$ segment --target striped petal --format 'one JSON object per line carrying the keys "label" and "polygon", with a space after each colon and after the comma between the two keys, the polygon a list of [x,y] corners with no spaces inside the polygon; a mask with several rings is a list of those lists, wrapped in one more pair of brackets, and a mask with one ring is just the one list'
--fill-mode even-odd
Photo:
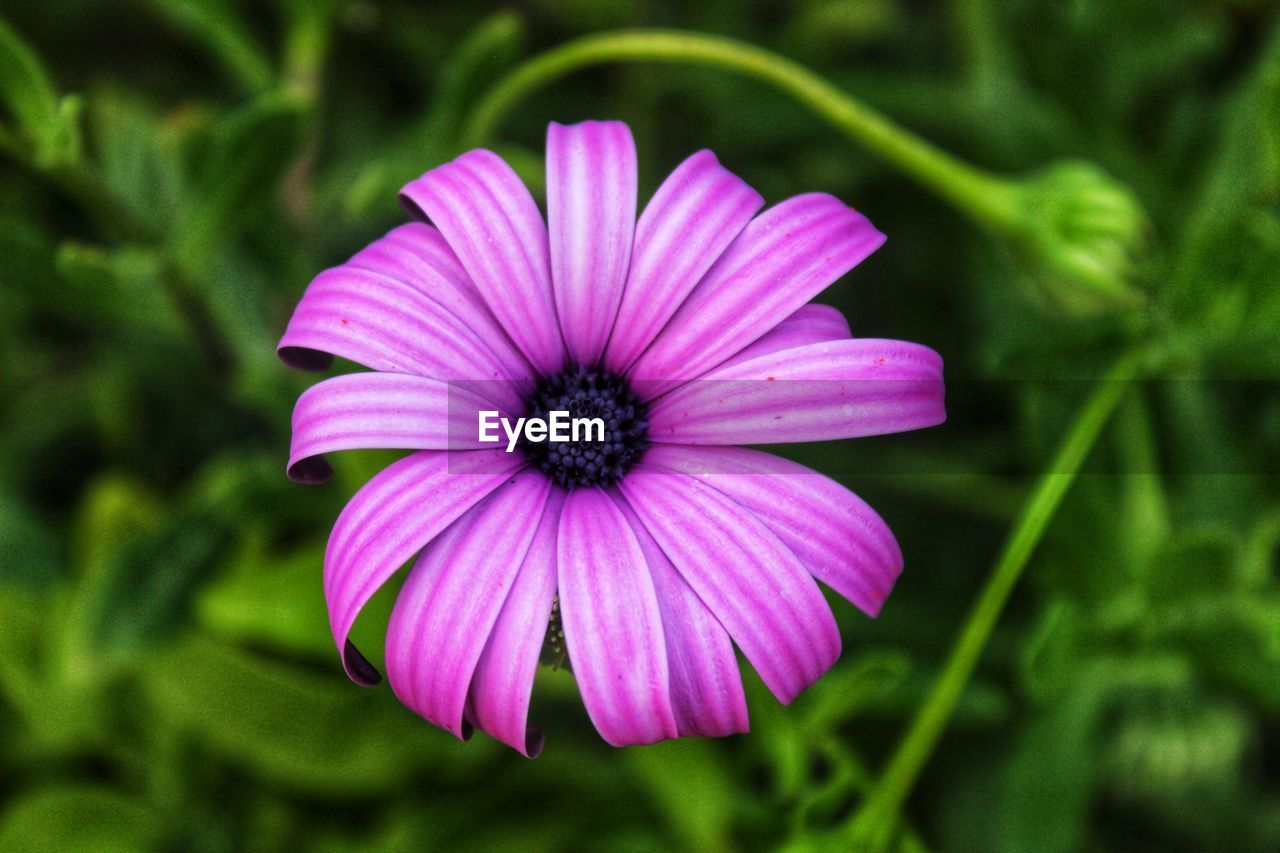
{"label": "striped petal", "polygon": [[[301,369],[326,369],[333,354],[379,371],[417,375],[444,380],[481,380],[492,386],[491,394],[502,398],[504,405],[518,406],[519,386],[513,381],[522,374],[511,374],[488,343],[462,321],[451,308],[423,294],[419,288],[384,274],[352,266],[330,268],[312,281],[292,317],[277,350],[282,360]],[[527,375],[528,367],[518,368]]]}
{"label": "striped petal", "polygon": [[604,740],[616,746],[650,743],[679,736],[668,689],[668,659],[657,597],[644,555],[629,522],[609,495],[597,488],[581,488],[568,493],[562,513],[558,545],[560,611],[570,660],[589,716]]}
{"label": "striped petal", "polygon": [[497,155],[487,150],[473,150],[407,184],[401,191],[401,201],[413,216],[430,219],[442,234],[499,322],[538,371],[545,375],[561,370],[566,357],[553,300],[547,229],[534,200],[515,172]]}
{"label": "striped petal", "polygon": [[470,713],[476,726],[530,758],[537,757],[544,741],[541,731],[528,728],[528,711],[538,663],[547,630],[557,584],[557,536],[563,502],[563,491],[551,490],[531,543],[486,643],[472,678]]}
{"label": "striped petal", "polygon": [[636,208],[637,172],[635,145],[628,127],[620,122],[589,121],[573,125],[549,124],[546,155],[548,224],[551,268],[556,307],[566,347],[577,364],[594,365],[603,353],[619,307],[631,257]]}
{"label": "striped petal", "polygon": [[633,254],[622,301],[606,353],[606,365],[617,374],[626,370],[654,339],[707,271],[763,205],[763,198],[742,180],[721,166],[713,153],[703,149],[685,160],[661,185],[643,211],[636,226]]}
{"label": "striped petal", "polygon": [[859,263],[885,240],[867,219],[827,194],[800,195],[773,207],[751,222],[719,259],[629,372],[651,397],[699,375],[755,341]]}
{"label": "striped petal", "polygon": [[827,671],[839,656],[841,639],[832,614],[817,584],[789,548],[764,524],[721,493],[694,478],[641,464],[620,483],[622,492],[663,551],[748,658],[774,696],[786,705]]}
{"label": "striped petal", "polygon": [[540,523],[551,482],[536,472],[523,471],[502,485],[455,522],[429,545],[412,570],[397,599],[388,627],[386,646],[387,675],[394,691],[404,704],[430,722],[465,740],[464,711],[475,668]]}
{"label": "striped petal", "polygon": [[894,535],[880,516],[856,495],[834,480],[795,462],[748,448],[704,448],[658,445],[647,451],[644,464],[689,475],[721,492],[755,516],[782,540],[816,578],[871,616],[876,617],[902,569],[902,555]]}
{"label": "striped petal", "polygon": [[508,378],[525,380],[533,378],[532,368],[489,310],[483,298],[440,233],[430,225],[414,221],[398,227],[356,254],[348,261],[348,265],[380,273],[409,284],[445,307],[464,325],[479,336],[503,367]]}
{"label": "striped petal", "polygon": [[358,613],[383,583],[417,552],[524,464],[521,455],[489,450],[459,452],[422,450],[394,463],[372,478],[350,501],[336,520],[326,548],[324,584],[332,632],[348,675],[359,683],[376,683],[378,675],[347,639]]}
{"label": "striped petal", "polygon": [[678,388],[656,401],[650,411],[650,439],[662,442],[723,445],[816,441],[893,433],[936,425],[945,420],[942,360],[932,349],[912,343],[871,339],[856,339],[808,345],[769,354],[715,370]]}
{"label": "striped petal", "polygon": [[809,303],[798,309],[761,338],[713,369],[719,371],[762,356],[811,344],[851,339],[851,331],[847,320],[839,310],[827,305]]}
{"label": "striped petal", "polygon": [[482,449],[477,432],[478,412],[495,405],[464,387],[434,379],[401,374],[369,372],[333,377],[310,387],[300,397],[294,409],[288,476],[298,482],[315,483],[327,481],[332,472],[322,453],[353,449]]}
{"label": "striped petal", "polygon": [[723,736],[749,731],[748,712],[738,663],[729,635],[668,559],[625,499],[617,503],[630,523],[645,556],[657,595],[668,656],[671,702],[680,736]]}

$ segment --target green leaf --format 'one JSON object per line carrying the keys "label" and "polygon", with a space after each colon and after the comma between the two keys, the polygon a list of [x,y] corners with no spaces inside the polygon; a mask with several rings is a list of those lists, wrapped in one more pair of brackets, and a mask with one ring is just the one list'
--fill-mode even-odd
{"label": "green leaf", "polygon": [[67,663],[75,673],[91,679],[101,674],[103,661],[120,661],[137,655],[150,641],[182,625],[193,591],[218,562],[231,542],[231,533],[218,516],[188,500],[162,513],[160,500],[135,483],[120,478],[100,481],[87,501],[78,526],[80,574],[72,590],[67,621]]}
{"label": "green leaf", "polygon": [[48,607],[48,600],[22,587],[10,580],[0,583],[0,623],[6,627],[0,633],[0,708],[8,704],[27,717],[41,713],[39,684],[43,648],[44,624],[40,616],[42,609]]}
{"label": "green leaf", "polygon": [[181,158],[181,144],[193,131],[193,122],[182,120],[179,114],[162,114],[135,94],[125,90],[113,88],[93,92],[90,115],[101,179],[112,194],[155,233],[162,233],[174,220],[189,197],[189,190]]}
{"label": "green leaf", "polygon": [[[1255,249],[1241,221],[1256,211],[1274,207],[1280,194],[1280,26],[1273,23],[1259,58],[1246,76],[1224,100],[1214,123],[1219,136],[1191,195],[1168,288],[1179,306],[1199,306],[1218,294],[1218,287],[1204,287],[1206,280],[1219,281],[1246,267]],[[1267,275],[1259,284],[1271,291],[1272,277]]]}
{"label": "green leaf", "polygon": [[798,795],[806,784],[809,770],[808,746],[805,739],[805,732],[793,724],[786,709],[779,705],[754,671],[744,668],[742,675],[748,703],[752,733],[751,746],[759,751],[764,764],[769,770],[772,795],[782,799],[791,799]]}
{"label": "green leaf", "polygon": [[1184,531],[1174,536],[1155,552],[1145,570],[1148,587],[1156,605],[1172,601],[1187,600],[1240,587],[1240,580],[1238,548],[1230,531],[1224,527],[1213,526]]}
{"label": "green leaf", "polygon": [[643,750],[630,750],[625,754],[632,772],[647,789],[675,834],[688,849],[703,851],[732,850],[731,824],[736,804],[744,795],[731,768],[726,765],[721,754],[706,741],[699,739],[683,739],[659,744]]}
{"label": "green leaf", "polygon": [[803,713],[807,729],[813,732],[825,732],[834,730],[855,717],[877,699],[901,683],[911,670],[910,658],[900,650],[868,650],[831,671],[813,686],[799,709]]}
{"label": "green leaf", "polygon": [[193,277],[199,277],[212,257],[251,224],[251,211],[273,198],[287,170],[294,160],[301,137],[304,118],[302,108],[296,100],[278,95],[268,95],[260,98],[216,126],[208,154],[199,168],[199,184],[189,207],[177,224],[172,236],[172,251],[181,268]]}
{"label": "green leaf", "polygon": [[16,32],[0,18],[0,100],[16,121],[19,130],[28,142],[37,165],[48,168],[74,162],[80,154],[80,140],[78,124],[79,100],[72,97],[60,98],[37,55]]}
{"label": "green leaf", "polygon": [[324,61],[327,55],[337,19],[347,6],[341,0],[281,0],[283,22],[285,31],[282,85],[285,91],[312,105],[319,93]]}
{"label": "green leaf", "polygon": [[15,851],[83,851],[89,853],[100,851],[133,851],[154,849],[163,837],[163,825],[154,811],[143,802],[117,791],[103,787],[79,784],[68,787],[41,790],[15,798],[0,817],[0,849]]}
{"label": "green leaf", "polygon": [[4,555],[0,565],[5,584],[22,584],[37,588],[47,586],[60,574],[62,556],[56,527],[43,518],[24,500],[22,495],[6,486],[0,487],[0,554]]}
{"label": "green leaf", "polygon": [[162,260],[154,250],[134,247],[110,249],[67,240],[58,247],[56,259],[59,274],[69,286],[64,297],[64,305],[81,316],[94,316],[98,327],[105,332],[116,332],[118,337],[134,337],[143,329],[174,335],[184,331],[184,325],[165,289]]}
{"label": "green leaf", "polygon": [[148,0],[148,5],[177,28],[202,45],[211,55],[215,57],[240,88],[247,92],[256,93],[270,87],[274,75],[271,62],[266,52],[252,35],[241,23],[241,15],[225,0]]}
{"label": "green leaf", "polygon": [[440,781],[468,773],[468,768],[492,755],[497,746],[479,741],[458,752],[458,743],[397,704],[390,691],[360,689],[340,675],[319,676],[282,663],[269,661],[204,637],[193,636],[159,652],[145,664],[143,686],[159,722],[195,738],[221,759],[280,785],[325,796],[362,795],[396,789],[419,767],[434,766]]}
{"label": "green leaf", "polygon": [[1240,769],[1253,734],[1249,722],[1236,707],[1221,702],[1189,701],[1185,700],[1152,708],[1138,707],[1125,715],[1109,743],[1103,768],[1112,784],[1130,799],[1177,800],[1190,802],[1193,797],[1207,806],[1221,807],[1240,795]]}
{"label": "green leaf", "polygon": [[1131,699],[1139,691],[1183,690],[1190,681],[1190,671],[1181,661],[1171,658],[1097,658],[1079,670],[1074,686],[1023,727],[1006,774],[1004,800],[994,811],[997,849],[1013,851],[1036,850],[1044,853],[1081,849],[1089,823],[1088,813],[1098,781],[1105,715],[1114,702]]}
{"label": "green leaf", "polygon": [[1069,687],[1077,675],[1081,660],[1091,648],[1087,622],[1078,606],[1069,597],[1057,596],[1049,601],[1048,605],[1023,642],[1017,660],[1023,689],[1036,700],[1044,701]]}
{"label": "green leaf", "polygon": [[[197,615],[201,623],[220,636],[282,652],[306,656],[329,662],[336,660],[336,653],[330,633],[321,579],[325,544],[319,543],[281,558],[273,558],[254,548],[237,560],[223,576],[203,590],[197,602]],[[365,621],[382,625],[388,613],[370,613]]]}
{"label": "green leaf", "polygon": [[1251,591],[1238,594],[1190,599],[1177,608],[1169,608],[1158,617],[1158,635],[1169,645],[1177,647],[1198,664],[1209,680],[1225,685],[1273,714],[1280,713],[1280,681],[1273,676],[1280,665],[1280,600],[1274,592],[1265,595]]}
{"label": "green leaf", "polygon": [[1172,526],[1166,492],[1159,470],[1159,464],[1155,446],[1155,433],[1149,409],[1140,389],[1135,388],[1122,404],[1117,416],[1115,430],[1117,454],[1121,472],[1120,491],[1119,545],[1122,550],[1124,562],[1131,565],[1142,563],[1166,539]]}
{"label": "green leaf", "polygon": [[402,186],[428,169],[453,156],[464,111],[474,95],[477,82],[491,78],[517,56],[523,39],[523,26],[519,16],[509,11],[501,11],[486,18],[471,31],[443,65],[429,114],[396,139],[378,156],[365,165],[346,196],[347,212],[353,216],[362,216],[379,207],[393,211],[395,197]]}

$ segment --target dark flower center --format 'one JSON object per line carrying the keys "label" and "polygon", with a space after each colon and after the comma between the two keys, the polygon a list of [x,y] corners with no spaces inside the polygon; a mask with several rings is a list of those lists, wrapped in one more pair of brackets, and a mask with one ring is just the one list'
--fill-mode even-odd
{"label": "dark flower center", "polygon": [[608,485],[617,481],[642,455],[646,447],[647,409],[624,379],[605,371],[572,368],[542,379],[532,397],[526,418],[550,419],[550,412],[567,412],[570,419],[598,419],[604,426],[581,424],[577,440],[532,442],[525,439],[521,445],[528,458],[559,485],[570,488],[581,485]]}

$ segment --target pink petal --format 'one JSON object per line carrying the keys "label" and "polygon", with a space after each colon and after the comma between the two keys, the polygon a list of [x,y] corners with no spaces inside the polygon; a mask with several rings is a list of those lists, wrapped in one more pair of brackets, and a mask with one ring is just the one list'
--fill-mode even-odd
{"label": "pink petal", "polygon": [[568,493],[562,513],[558,545],[560,609],[569,656],[588,714],[602,737],[613,746],[644,744],[678,736],[668,685],[668,659],[657,597],[644,554],[629,523],[612,498],[599,488],[580,488]]}
{"label": "pink petal", "polygon": [[[442,380],[484,380],[513,407],[518,406],[519,388],[511,380],[528,374],[528,366],[504,364],[488,341],[475,332],[449,307],[423,294],[418,287],[376,272],[351,266],[328,269],[313,280],[294,312],[277,351],[287,364],[305,369],[325,369],[334,354],[379,371],[419,375]],[[508,369],[519,369],[524,373],[510,374]]]}
{"label": "pink petal", "polygon": [[650,439],[663,442],[722,445],[814,441],[893,433],[936,425],[945,420],[942,360],[933,350],[917,344],[873,339],[856,339],[807,345],[762,356],[714,370],[656,400],[650,409]]}
{"label": "pink petal", "polygon": [[471,716],[478,727],[530,758],[536,757],[542,748],[543,736],[539,730],[528,728],[527,723],[531,694],[539,659],[548,627],[557,581],[557,538],[564,493],[558,489],[552,489],[528,551],[503,605],[475,669],[471,687]]}
{"label": "pink petal", "polygon": [[459,320],[482,339],[512,379],[529,379],[533,377],[532,368],[489,310],[483,298],[440,233],[429,224],[414,222],[399,226],[352,257],[347,265],[381,273],[411,285],[446,308]]}
{"label": "pink petal", "polygon": [[399,594],[387,629],[386,654],[388,680],[402,702],[428,721],[465,740],[463,714],[475,668],[542,518],[551,482],[538,472],[522,471],[464,514],[425,549]]}
{"label": "pink petal", "polygon": [[646,559],[657,593],[668,657],[671,701],[680,736],[722,736],[749,731],[748,713],[738,662],[728,634],[672,564],[625,500],[619,500],[618,505],[630,522]]}
{"label": "pink petal", "polygon": [[784,705],[819,678],[839,657],[841,640],[834,618],[818,586],[791,550],[759,520],[718,491],[691,477],[640,464],[621,481],[621,490],[660,547],[753,665],[768,688]]}
{"label": "pink petal", "polygon": [[871,616],[876,617],[902,569],[902,555],[892,531],[872,508],[841,484],[798,463],[752,449],[735,447],[715,448],[656,445],[645,454],[645,464],[686,474],[722,492],[774,531],[814,576]]}
{"label": "pink petal", "polygon": [[513,170],[497,155],[485,150],[474,150],[430,171],[402,188],[401,201],[412,215],[430,219],[442,233],[495,316],[528,359],[543,374],[558,372],[564,365],[565,353],[553,300],[547,230],[533,198]]}
{"label": "pink petal", "polygon": [[654,339],[702,277],[762,206],[763,198],[739,178],[721,166],[712,152],[703,150],[686,159],[660,186],[639,218],[635,231],[635,245],[621,305],[607,351],[606,364],[614,372],[624,372]]}
{"label": "pink petal", "polygon": [[461,299],[471,304],[473,308],[489,313],[480,293],[463,268],[441,233],[431,225],[421,222],[411,222],[396,227],[355,255],[347,262],[351,265],[382,273],[417,286],[440,301]]}
{"label": "pink petal", "polygon": [[851,332],[848,322],[840,311],[830,306],[814,303],[802,306],[763,336],[712,370],[717,372],[761,356],[810,344],[851,339]]}
{"label": "pink petal", "polygon": [[393,464],[371,479],[350,501],[336,520],[326,548],[324,585],[332,632],[349,676],[361,683],[376,683],[378,675],[349,642],[348,635],[362,607],[391,575],[444,529],[524,464],[523,455],[495,450],[453,452],[422,450]]}
{"label": "pink petal", "polygon": [[637,168],[634,142],[627,126],[620,122],[589,121],[573,125],[549,124],[547,143],[547,199],[551,265],[555,302],[565,343],[576,364],[596,364],[603,352],[619,307],[630,261],[636,210]]}
{"label": "pink petal", "polygon": [[342,375],[315,384],[301,395],[295,407],[288,474],[294,481],[315,483],[327,480],[332,473],[322,453],[352,449],[484,449],[477,439],[478,411],[493,408],[495,404],[460,386],[433,379],[409,375],[377,372]]}
{"label": "pink petal", "polygon": [[704,277],[649,348],[632,367],[630,375],[642,384],[650,398],[714,367],[759,338],[855,266],[883,243],[884,237],[866,218],[825,193],[797,196],[764,212],[749,224]]}

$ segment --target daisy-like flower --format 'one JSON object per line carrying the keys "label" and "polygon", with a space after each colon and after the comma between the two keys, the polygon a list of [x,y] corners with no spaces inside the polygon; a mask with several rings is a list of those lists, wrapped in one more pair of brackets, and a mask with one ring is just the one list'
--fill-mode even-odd
{"label": "daisy-like flower", "polygon": [[[789,702],[830,668],[840,653],[841,637],[818,580],[874,617],[902,568],[900,548],[880,516],[843,486],[796,463],[739,445],[847,438],[926,427],[944,420],[941,358],[913,343],[853,338],[839,311],[808,302],[878,248],[885,238],[861,215],[827,194],[799,195],[762,212],[762,197],[703,150],[678,165],[637,217],[637,164],[630,129],[614,121],[549,128],[547,147],[547,220],[512,168],[489,150],[473,150],[407,184],[400,199],[413,219],[311,282],[278,345],[282,360],[300,369],[325,369],[335,355],[372,369],[324,380],[303,393],[294,412],[289,475],[302,482],[321,482],[331,473],[321,454],[359,447],[415,450],[371,479],[338,516],[325,553],[324,581],[332,631],[346,671],[357,683],[377,683],[380,675],[347,639],[358,614],[378,588],[417,554],[386,629],[385,668],[397,697],[426,720],[465,739],[476,726],[530,757],[541,751],[542,735],[526,721],[536,668],[545,648],[567,656],[592,723],[611,745],[643,744],[686,735],[720,736],[748,730],[747,712],[735,644],[779,701]],[[602,420],[606,431],[575,442],[523,441],[511,449],[481,442],[475,413],[486,409],[514,421],[558,411]]]}

